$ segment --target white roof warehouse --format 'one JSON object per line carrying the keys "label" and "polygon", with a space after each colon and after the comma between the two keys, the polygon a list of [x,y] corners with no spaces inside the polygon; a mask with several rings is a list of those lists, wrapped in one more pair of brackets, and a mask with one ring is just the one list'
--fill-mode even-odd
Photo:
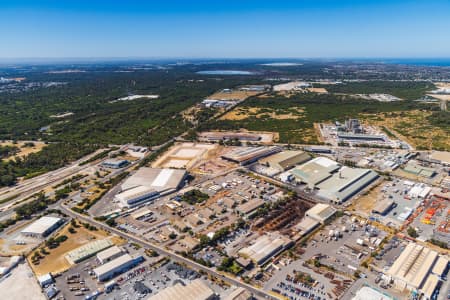
{"label": "white roof warehouse", "polygon": [[44,216],[34,222],[21,231],[21,234],[26,236],[39,237],[44,237],[48,235],[60,226],[63,222],[62,218]]}

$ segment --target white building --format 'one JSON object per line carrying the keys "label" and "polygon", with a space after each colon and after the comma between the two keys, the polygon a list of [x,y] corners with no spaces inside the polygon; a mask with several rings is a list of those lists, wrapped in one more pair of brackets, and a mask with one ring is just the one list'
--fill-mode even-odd
{"label": "white building", "polygon": [[63,222],[64,221],[60,218],[54,217],[44,216],[34,222],[21,231],[22,235],[31,237],[40,238],[44,237],[48,235],[59,227]]}
{"label": "white building", "polygon": [[143,260],[142,256],[133,257],[129,254],[125,254],[115,259],[108,262],[94,269],[93,271],[99,282],[100,281],[105,281],[114,277],[132,268],[138,264]]}

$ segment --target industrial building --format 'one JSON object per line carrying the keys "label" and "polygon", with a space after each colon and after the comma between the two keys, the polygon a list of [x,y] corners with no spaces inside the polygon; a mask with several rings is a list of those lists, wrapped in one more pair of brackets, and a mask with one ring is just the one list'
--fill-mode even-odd
{"label": "industrial building", "polygon": [[158,293],[154,295],[147,298],[147,300],[164,300],[171,299],[194,300],[211,300],[217,298],[214,292],[202,279],[196,279],[185,285],[178,283],[172,286],[166,288],[162,290]]}
{"label": "industrial building", "polygon": [[375,172],[369,169],[364,169],[352,168],[344,166],[341,169],[326,180],[319,183],[316,187],[318,190],[318,196],[328,199],[337,204],[341,204],[362,190],[374,181],[379,178],[379,175]]}
{"label": "industrial building", "polygon": [[108,159],[101,163],[101,166],[108,168],[117,169],[122,168],[128,165],[130,161],[126,160]]}
{"label": "industrial building", "polygon": [[305,152],[301,151],[283,151],[267,157],[259,160],[259,163],[268,167],[273,168],[281,172],[293,167],[296,165],[304,163],[310,159],[311,159],[310,155]]}
{"label": "industrial building", "polygon": [[107,248],[107,249],[102,251],[97,254],[97,260],[101,263],[99,264],[104,264],[120,256],[124,253],[122,249],[116,246],[111,246],[113,247]]}
{"label": "industrial building", "polygon": [[34,222],[21,231],[21,234],[28,237],[42,238],[48,235],[58,228],[63,223],[63,219],[55,217],[44,216]]}
{"label": "industrial building", "polygon": [[432,168],[425,167],[420,165],[416,163],[411,161],[405,166],[403,170],[414,175],[423,177],[428,178],[432,178],[436,173],[436,171]]}
{"label": "industrial building", "polygon": [[123,255],[118,257],[98,267],[93,269],[93,271],[99,282],[100,281],[104,281],[112,278],[132,268],[142,262],[144,258],[140,255],[134,257],[128,254]]}
{"label": "industrial building", "polygon": [[351,141],[363,141],[361,142],[368,141],[376,141],[385,142],[387,138],[383,135],[366,134],[356,133],[338,132],[337,135],[338,139],[344,141],[348,140]]}
{"label": "industrial building", "polygon": [[97,240],[84,245],[77,248],[67,253],[65,256],[69,263],[74,264],[78,263],[97,254],[99,252],[103,250],[112,246],[113,246],[113,242],[109,239],[104,239],[100,240]]}
{"label": "industrial building", "polygon": [[260,159],[267,156],[280,152],[282,148],[278,146],[265,147],[264,145],[259,147],[240,147],[231,152],[221,156],[222,159],[228,160],[239,164],[244,165],[255,162]]}
{"label": "industrial building", "polygon": [[44,287],[53,283],[54,281],[53,277],[52,277],[51,273],[47,273],[47,274],[42,275],[38,277],[37,276],[37,280],[40,286],[43,287]]}
{"label": "industrial building", "polygon": [[336,162],[330,159],[323,157],[317,157],[291,170],[292,175],[293,174],[297,181],[307,184],[310,189],[314,189],[316,185],[327,179],[332,176],[332,173],[337,171],[341,166]]}
{"label": "industrial building", "polygon": [[148,168],[144,167],[139,169],[136,173],[129,177],[121,186],[121,192],[114,197],[121,207],[133,207],[138,205],[155,199],[175,191],[182,185],[187,174],[185,170]]}
{"label": "industrial building", "polygon": [[238,253],[242,256],[250,259],[260,266],[263,265],[274,256],[286,249],[288,247],[292,245],[292,241],[289,239],[279,234],[275,233],[266,233],[258,238],[253,244],[248,247],[241,249]]}
{"label": "industrial building", "polygon": [[295,226],[295,230],[297,230],[300,234],[300,236],[304,236],[310,233],[311,232],[320,225],[320,222],[315,219],[314,219],[310,217],[306,216],[296,225]]}
{"label": "industrial building", "polygon": [[255,213],[256,213],[257,209],[263,206],[265,202],[263,200],[259,199],[252,199],[247,202],[243,203],[236,207],[236,211],[242,216],[246,218],[250,217],[251,216]]}
{"label": "industrial building", "polygon": [[405,290],[421,292],[429,300],[439,284],[439,277],[444,275],[448,268],[448,260],[441,256],[435,251],[421,245],[414,243],[409,243],[405,249],[395,261],[388,271],[386,275],[390,276],[396,288],[402,291]]}
{"label": "industrial building", "polygon": [[227,296],[223,299],[226,300],[249,300],[253,299],[252,293],[246,289],[241,287],[238,287]]}
{"label": "industrial building", "polygon": [[382,200],[377,202],[372,210],[373,213],[376,213],[382,215],[386,215],[394,206],[394,201],[391,199],[384,199]]}
{"label": "industrial building", "polygon": [[323,224],[328,220],[336,213],[336,209],[332,207],[333,206],[326,204],[320,203],[307,210],[305,214],[308,217],[313,219],[322,224]]}
{"label": "industrial building", "polygon": [[262,138],[260,134],[253,133],[227,132],[206,132],[198,134],[198,137],[200,141],[205,141],[214,142],[232,140],[234,140],[256,142],[260,141]]}
{"label": "industrial building", "polygon": [[317,195],[338,204],[342,203],[363,189],[379,177],[377,173],[369,169],[349,168],[351,167],[342,166],[333,160],[323,157],[317,157],[289,171],[295,178],[297,182],[307,184],[308,188],[312,190],[318,190]]}

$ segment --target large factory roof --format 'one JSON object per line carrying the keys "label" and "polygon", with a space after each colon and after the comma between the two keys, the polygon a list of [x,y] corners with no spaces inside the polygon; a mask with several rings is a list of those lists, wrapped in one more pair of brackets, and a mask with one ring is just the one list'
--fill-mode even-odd
{"label": "large factory roof", "polygon": [[300,151],[283,151],[278,153],[277,153],[268,157],[259,160],[259,163],[272,167],[276,168],[281,171],[291,167],[297,164],[303,163],[307,161],[311,158],[306,152]]}
{"label": "large factory roof", "polygon": [[152,194],[158,194],[158,193],[155,189],[145,186],[137,186],[126,190],[123,192],[116,195],[116,198],[121,201],[125,201],[139,197]]}
{"label": "large factory roof", "polygon": [[261,236],[256,240],[254,244],[248,247],[241,249],[238,253],[249,258],[256,262],[257,264],[261,265],[263,264],[274,255],[275,255],[287,246],[291,241],[283,236],[276,234],[266,234]]}
{"label": "large factory roof", "polygon": [[418,165],[418,164],[409,162],[406,166],[405,165],[404,171],[411,173],[415,175],[424,177],[429,178],[433,177],[436,172],[433,168],[430,168]]}
{"label": "large factory roof", "polygon": [[124,254],[121,256],[117,257],[117,258],[106,263],[102,265],[101,265],[93,270],[97,277],[101,277],[106,274],[123,266],[128,264],[134,260],[134,258],[129,254]]}
{"label": "large factory roof", "polygon": [[438,276],[433,274],[431,274],[427,279],[424,284],[421,290],[426,297],[426,299],[431,299],[432,296],[440,280]]}
{"label": "large factory roof", "polygon": [[408,286],[418,289],[426,279],[432,268],[438,256],[437,252],[428,248],[411,242],[400,255],[388,271],[387,274],[400,281],[405,287]]}
{"label": "large factory roof", "polygon": [[277,146],[266,147],[264,146],[260,146],[258,147],[240,147],[227,154],[223,155],[222,158],[232,161],[237,163],[244,164],[254,161],[264,157],[281,151],[281,147]]}
{"label": "large factory roof", "polygon": [[135,187],[142,186],[153,189],[160,192],[173,189],[177,189],[180,184],[183,180],[186,174],[186,170],[166,169],[159,169],[155,168],[141,167],[136,173],[131,176],[122,184],[121,188],[123,191]]}
{"label": "large factory roof", "polygon": [[319,203],[314,206],[305,213],[308,217],[312,218],[321,223],[323,223],[326,221],[336,213],[336,209],[330,205],[321,203]]}
{"label": "large factory roof", "polygon": [[32,234],[44,235],[47,231],[56,225],[61,222],[61,218],[45,216],[37,220],[21,231],[21,233]]}
{"label": "large factory roof", "polygon": [[327,158],[323,157],[317,157],[295,168],[291,171],[294,176],[298,179],[307,184],[313,186],[321,182],[327,178],[330,177],[332,172],[334,172],[340,168],[340,165],[336,162]]}
{"label": "large factory roof", "polygon": [[65,256],[68,261],[73,264],[83,260],[94,255],[99,252],[113,245],[112,241],[109,239],[103,239],[101,240],[97,240],[84,245],[73,250],[67,253]]}
{"label": "large factory roof", "polygon": [[344,166],[341,169],[326,180],[317,185],[319,189],[318,195],[336,202],[340,203],[345,201],[357,193],[379,177],[377,173],[368,169],[364,169],[352,168]]}
{"label": "large factory roof", "polygon": [[195,300],[206,300],[213,299],[215,295],[213,290],[201,279],[195,279],[190,283],[185,286],[179,283],[172,286],[164,289],[155,295],[149,297],[147,300],[163,300],[172,299]]}

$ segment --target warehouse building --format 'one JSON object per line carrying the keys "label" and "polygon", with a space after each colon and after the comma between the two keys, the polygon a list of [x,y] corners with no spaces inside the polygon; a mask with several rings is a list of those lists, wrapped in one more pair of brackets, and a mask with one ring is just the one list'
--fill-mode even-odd
{"label": "warehouse building", "polygon": [[116,246],[113,246],[109,248],[98,253],[97,256],[97,260],[101,263],[99,264],[104,264],[120,256],[124,253],[122,249]]}
{"label": "warehouse building", "polygon": [[280,152],[282,148],[278,146],[265,147],[264,145],[259,147],[240,147],[235,150],[231,152],[221,156],[222,159],[228,160],[239,164],[244,165],[255,162],[260,159],[273,154]]}
{"label": "warehouse building", "polygon": [[292,241],[289,239],[279,234],[275,233],[266,233],[258,238],[253,244],[248,247],[242,249],[237,253],[244,257],[249,258],[259,266],[263,265],[273,257],[292,245]]}
{"label": "warehouse building", "polygon": [[304,163],[312,158],[306,152],[300,151],[283,151],[265,158],[259,160],[259,163],[268,167],[273,168],[281,172],[282,172],[295,166],[296,165]]}
{"label": "warehouse building", "polygon": [[253,296],[251,292],[244,288],[240,287],[238,287],[227,296],[223,299],[226,300],[249,300],[253,299]]}
{"label": "warehouse building", "polygon": [[21,231],[21,234],[24,236],[38,238],[42,238],[49,235],[51,233],[63,224],[63,219],[55,217],[44,216],[34,222]]}
{"label": "warehouse building", "polygon": [[126,160],[108,159],[101,163],[101,166],[108,168],[117,169],[122,168],[128,165],[130,161]]}
{"label": "warehouse building", "polygon": [[332,207],[333,206],[327,204],[319,203],[314,206],[310,209],[306,211],[305,215],[308,217],[313,219],[322,224],[323,224],[328,220],[336,213],[336,209]]}
{"label": "warehouse building", "polygon": [[263,200],[259,199],[252,199],[236,207],[236,211],[242,216],[246,218],[251,217],[255,212],[256,214],[257,209],[263,206],[265,202]]}
{"label": "warehouse building", "polygon": [[307,235],[320,225],[320,222],[315,219],[314,219],[310,217],[306,216],[296,225],[295,226],[295,231],[296,229],[299,233],[300,238],[301,237]]}
{"label": "warehouse building", "polygon": [[158,293],[147,298],[147,300],[164,300],[171,299],[194,300],[209,300],[218,299],[214,292],[202,279],[196,279],[191,282],[185,285],[178,283],[172,286],[166,288],[162,290]]}
{"label": "warehouse building", "polygon": [[382,215],[386,215],[394,206],[394,201],[391,199],[384,199],[382,200],[377,202],[376,204],[372,210],[373,213],[376,213]]}
{"label": "warehouse building", "polygon": [[367,141],[367,142],[376,141],[385,142],[387,138],[383,135],[379,135],[361,134],[356,133],[338,132],[337,136],[339,140],[344,141],[358,141],[362,142]]}
{"label": "warehouse building", "polygon": [[149,168],[145,167],[139,169],[136,173],[129,177],[121,186],[121,192],[115,196],[115,201],[119,203],[120,206],[129,208],[158,198],[173,192],[181,187],[187,174],[185,170]]}
{"label": "warehouse building", "polygon": [[67,253],[65,256],[69,263],[74,264],[78,263],[97,254],[99,252],[112,246],[113,246],[113,242],[109,239],[103,239],[101,240],[97,240],[84,245],[73,250]]}
{"label": "warehouse building", "polygon": [[317,157],[293,169],[291,172],[299,183],[300,182],[307,184],[310,189],[314,189],[316,185],[327,179],[331,177],[333,172],[335,172],[340,168],[340,164],[330,159],[323,157]]}
{"label": "warehouse building", "polygon": [[319,189],[318,196],[328,199],[334,203],[341,204],[365,188],[380,177],[376,172],[369,169],[364,169],[352,168],[344,166],[341,169],[326,180],[320,183],[315,187]]}
{"label": "warehouse building", "polygon": [[403,170],[414,175],[423,177],[428,178],[432,178],[436,173],[436,171],[432,168],[425,167],[413,162],[409,162],[404,168]]}
{"label": "warehouse building", "polygon": [[[439,284],[439,276],[443,276],[448,266],[448,260],[441,256],[435,251],[415,243],[409,243],[405,249],[396,260],[387,272],[387,275],[390,276],[396,288],[402,291],[407,290],[421,292],[429,300]],[[434,272],[441,273],[436,275]]]}
{"label": "warehouse building", "polygon": [[134,257],[128,254],[123,255],[118,257],[92,270],[99,281],[105,281],[127,271],[142,262],[144,258],[140,255]]}
{"label": "warehouse building", "polygon": [[115,196],[115,201],[118,202],[121,207],[132,207],[140,204],[146,202],[153,200],[160,197],[160,193],[154,189],[144,186],[137,186],[120,193]]}

